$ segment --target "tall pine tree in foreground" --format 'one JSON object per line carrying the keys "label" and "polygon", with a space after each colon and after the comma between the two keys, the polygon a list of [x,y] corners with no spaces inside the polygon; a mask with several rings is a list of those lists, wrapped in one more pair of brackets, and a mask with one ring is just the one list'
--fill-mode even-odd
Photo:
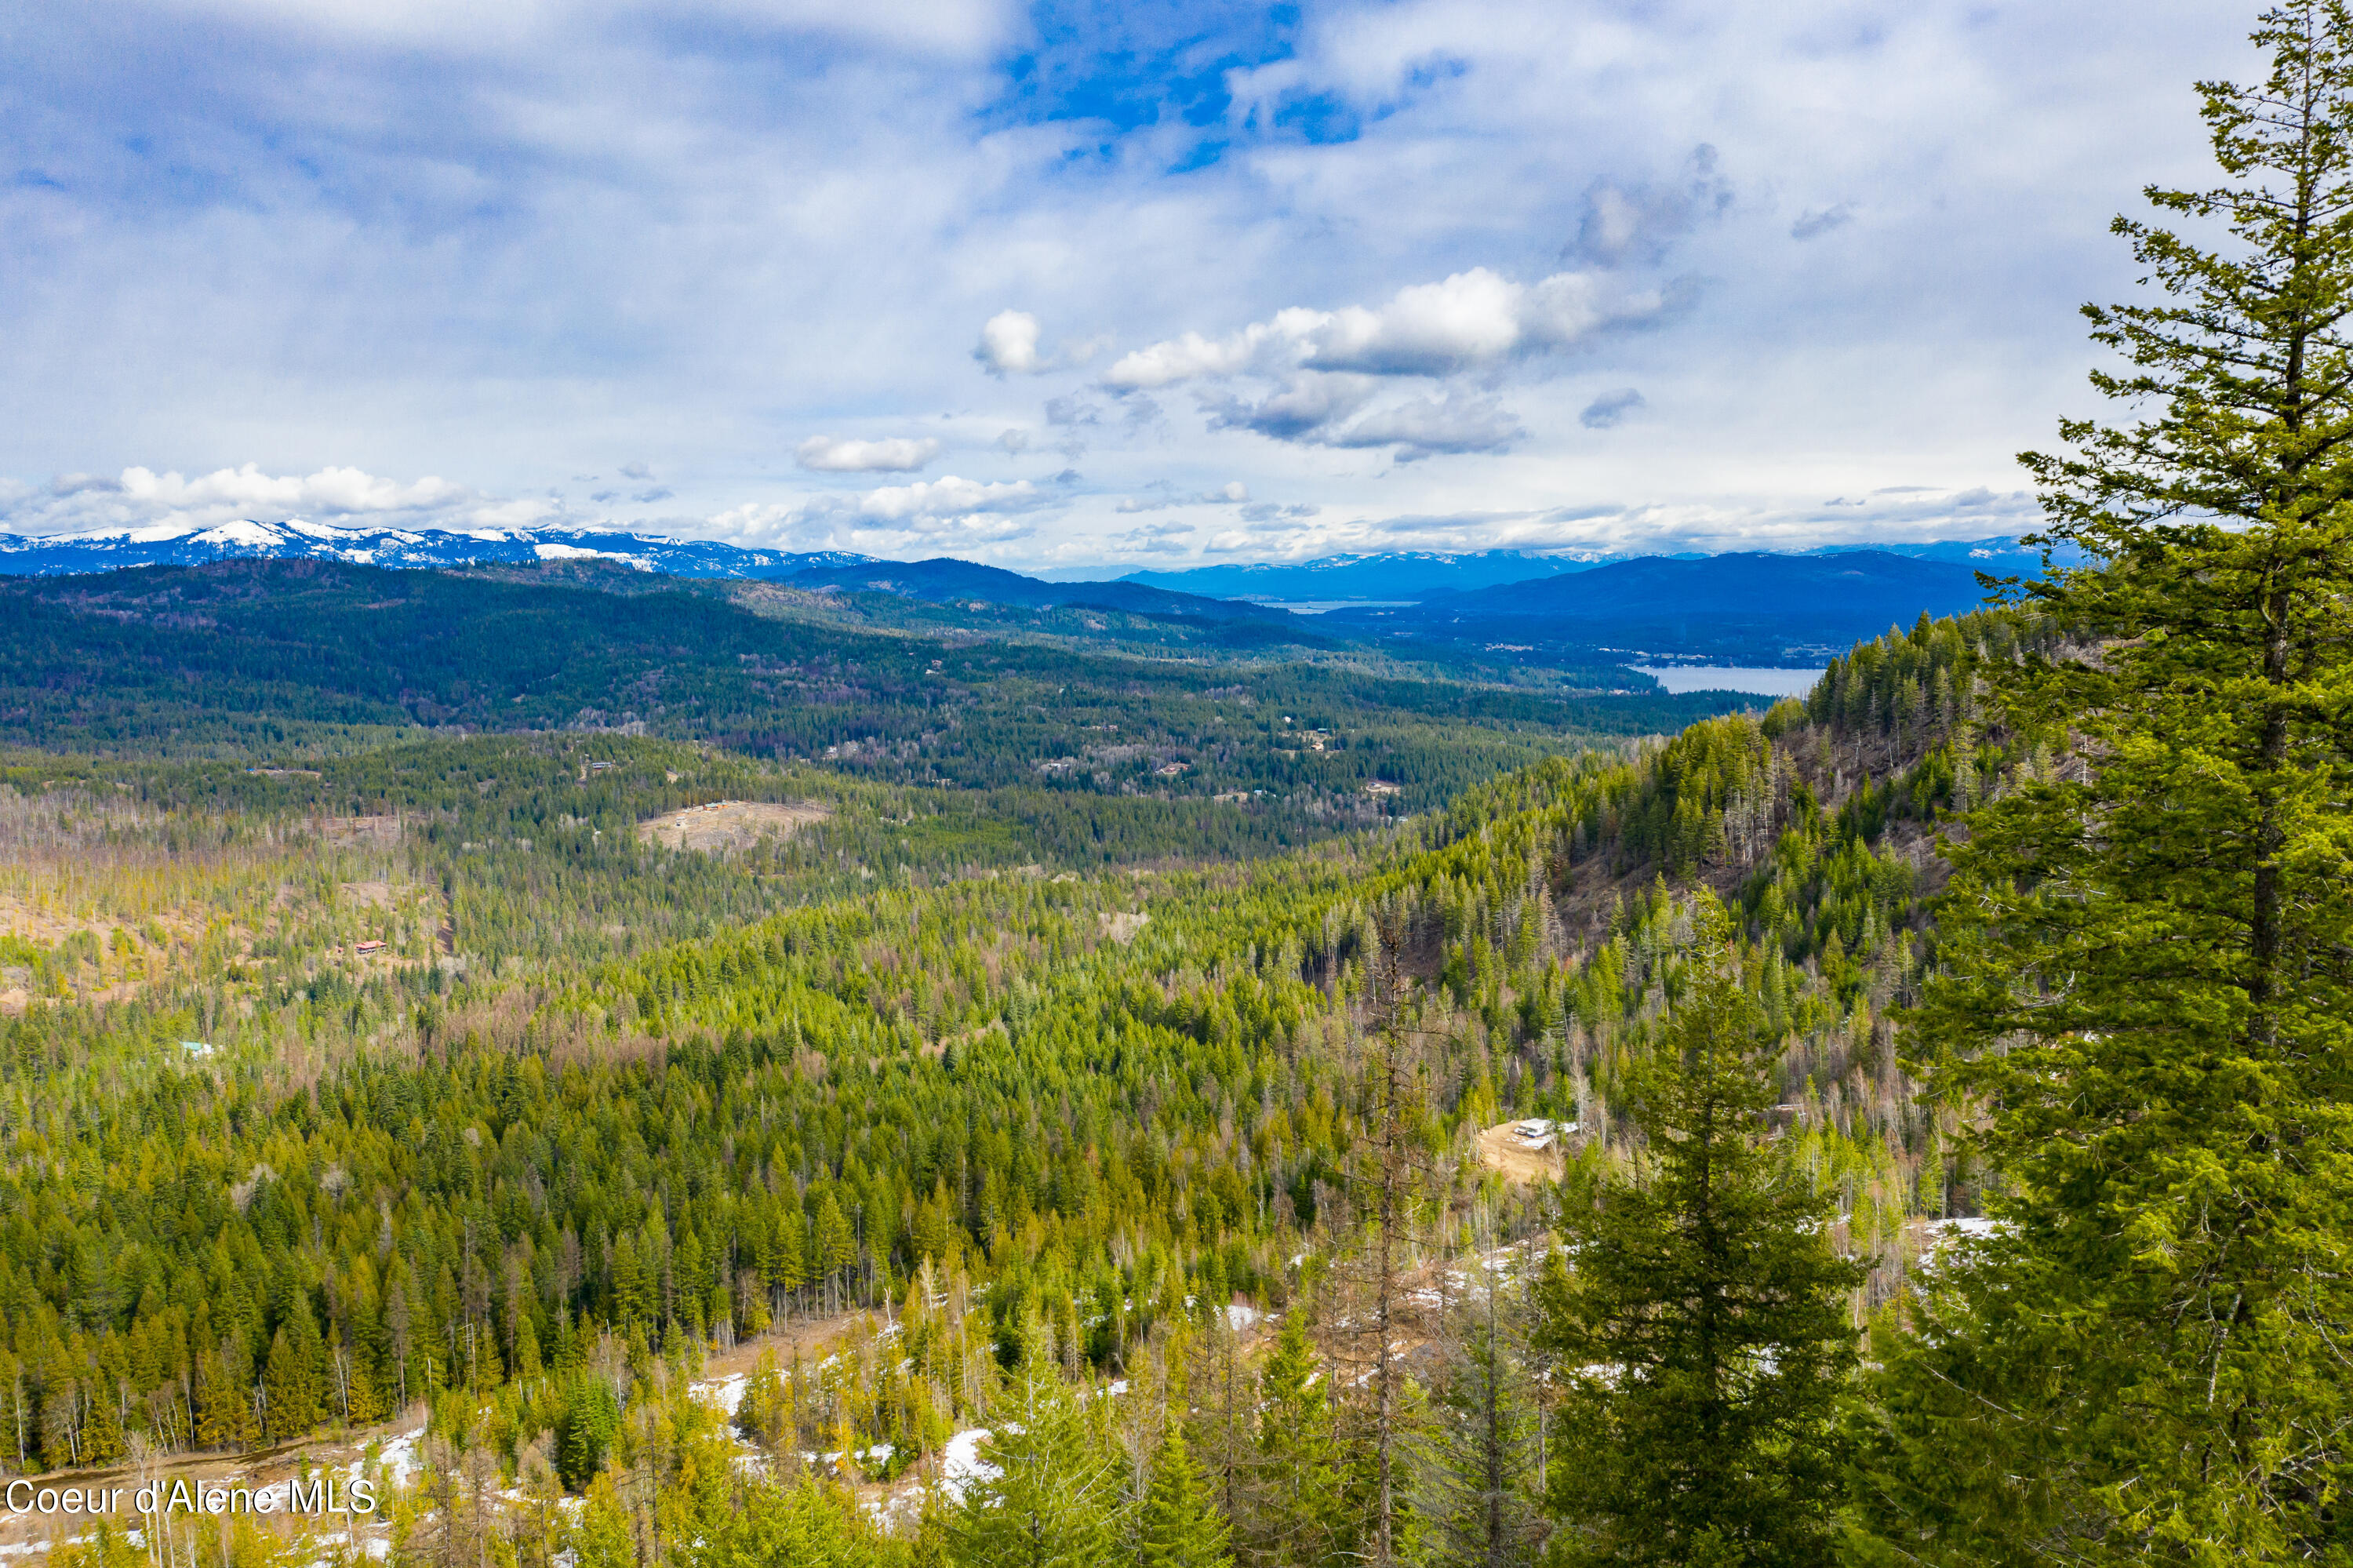
{"label": "tall pine tree in foreground", "polygon": [[2034,778],[1969,818],[1941,925],[1948,972],[1931,991],[1913,1037],[1936,1086],[1982,1117],[1976,1150],[1995,1167],[1997,1233],[1936,1269],[1884,1378],[1860,1506],[1888,1562],[2353,1562],[2353,1500],[2345,1496],[2353,1349],[2353,18],[2338,0],[2271,10],[2253,35],[2272,68],[2261,84],[2200,87],[2223,185],[2147,196],[2179,229],[2118,220],[2159,301],[2088,310],[2096,340],[2129,363],[2094,385],[2126,408],[2119,423],[2069,422],[2063,455],[2031,455],[2053,541],[2081,546],[2092,565],[2031,587],[2030,599],[2077,634],[2076,652],[2000,672],[1994,696],[2016,739],[2070,744],[2080,762]]}
{"label": "tall pine tree in foreground", "polygon": [[1029,1349],[994,1418],[997,1423],[978,1453],[987,1471],[965,1483],[959,1504],[946,1520],[947,1558],[960,1568],[1086,1568],[1115,1560],[1134,1501],[1124,1494],[1120,1465],[1097,1414],[1083,1402],[1100,1397],[1069,1388],[1052,1364],[1050,1336],[1040,1334]]}
{"label": "tall pine tree in foreground", "polygon": [[1206,1476],[1186,1447],[1181,1427],[1172,1419],[1166,1425],[1151,1466],[1150,1478],[1140,1506],[1138,1524],[1140,1568],[1230,1568],[1229,1528],[1213,1502]]}
{"label": "tall pine tree in foreground", "polygon": [[1693,938],[1662,1044],[1626,1107],[1648,1144],[1632,1178],[1588,1177],[1563,1203],[1560,1228],[1568,1260],[1556,1254],[1540,1286],[1539,1341],[1557,1358],[1554,1382],[1561,1390],[1546,1502],[1560,1522],[1552,1551],[1560,1563],[1813,1565],[1829,1557],[1841,1477],[1833,1409],[1855,1361],[1845,1298],[1864,1271],[1833,1254],[1827,1236],[1834,1205],[1763,1140],[1765,1112],[1774,1101],[1771,1047],[1725,910],[1704,890],[1693,906]]}

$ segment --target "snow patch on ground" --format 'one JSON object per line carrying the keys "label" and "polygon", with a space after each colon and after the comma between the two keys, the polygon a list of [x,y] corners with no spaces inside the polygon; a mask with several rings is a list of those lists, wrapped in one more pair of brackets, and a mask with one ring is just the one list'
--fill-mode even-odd
{"label": "snow patch on ground", "polygon": [[[427,1430],[421,1426],[414,1431],[397,1436],[385,1443],[379,1451],[378,1459],[385,1478],[394,1489],[406,1489],[421,1466],[417,1449]],[[351,1480],[362,1478],[366,1462],[364,1456],[346,1467]]]}
{"label": "snow patch on ground", "polygon": [[971,1484],[994,1479],[1000,1474],[998,1468],[983,1461],[979,1456],[980,1446],[991,1436],[991,1429],[968,1429],[950,1436],[943,1454],[941,1476],[943,1490],[951,1503],[961,1503],[965,1489]]}
{"label": "snow patch on ground", "polygon": [[691,1393],[715,1405],[732,1419],[737,1412],[749,1380],[748,1374],[738,1373],[715,1382],[691,1384]]}

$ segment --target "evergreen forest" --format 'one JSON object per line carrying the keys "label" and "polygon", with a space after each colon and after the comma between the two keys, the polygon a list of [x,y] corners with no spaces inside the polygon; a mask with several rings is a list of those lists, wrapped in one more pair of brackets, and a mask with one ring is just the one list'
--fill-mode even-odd
{"label": "evergreen forest", "polygon": [[[2303,0],[2260,20],[2266,79],[2200,87],[2221,181],[2116,225],[2148,280],[2137,302],[2087,310],[2110,410],[2027,457],[2056,566],[1844,651],[1803,698],[1671,697],[1607,665],[1558,668],[1086,609],[973,609],[579,569],[230,562],[0,585],[0,1467],[40,1489],[212,1478],[247,1501],[222,1514],[122,1507],[44,1539],[58,1567],[791,1568],[798,1563],[1081,1566],[2353,1563],[2353,11]],[[322,1476],[375,1491],[372,1512],[273,1518],[267,1488]]]}

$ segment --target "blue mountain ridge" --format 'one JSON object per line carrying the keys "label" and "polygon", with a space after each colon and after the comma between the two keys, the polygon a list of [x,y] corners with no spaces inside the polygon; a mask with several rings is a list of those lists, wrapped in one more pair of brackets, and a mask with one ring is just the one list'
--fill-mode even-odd
{"label": "blue mountain ridge", "polygon": [[[1146,569],[1129,572],[1120,579],[1188,593],[1281,602],[1409,600],[1573,575],[1634,559],[1705,560],[1704,553],[1546,553],[1500,549],[1469,553],[1402,552],[1336,555],[1300,563],[1234,564],[1171,570]],[[1837,544],[1788,553],[1800,557],[1871,551],[1922,560],[1948,561],[2001,577],[2037,570],[2041,557],[2008,535],[1969,540]]]}

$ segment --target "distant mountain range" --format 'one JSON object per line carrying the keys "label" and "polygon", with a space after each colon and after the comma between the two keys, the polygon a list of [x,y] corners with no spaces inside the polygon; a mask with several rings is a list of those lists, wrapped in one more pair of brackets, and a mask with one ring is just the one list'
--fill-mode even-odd
{"label": "distant mountain range", "polygon": [[1227,620],[1295,621],[1298,618],[1282,609],[1239,599],[1218,599],[1193,593],[1176,592],[1132,580],[1050,582],[999,568],[948,557],[938,557],[913,563],[869,561],[805,569],[789,577],[789,586],[819,591],[890,592],[938,602],[972,601],[1035,608],[1062,607],[1108,609],[1145,615]]}
{"label": "distant mountain range", "polygon": [[1615,556],[1579,556],[1493,550],[1462,555],[1414,552],[1335,556],[1298,564],[1233,564],[1169,571],[1142,570],[1127,573],[1121,580],[1187,593],[1290,602],[1342,600],[1412,599],[1432,592],[1462,590],[1578,572],[1623,557]]}
{"label": "distant mountain range", "polygon": [[[2036,570],[2040,558],[2006,538],[1770,554],[1587,558],[1504,551],[1341,556],[1293,566],[1230,566],[1130,574],[1115,581],[1056,582],[951,557],[899,563],[839,552],[783,552],[662,535],[591,529],[380,529],[298,522],[238,522],[207,529],[151,527],[65,536],[0,535],[0,576],[58,576],[138,566],[195,566],[228,558],[315,558],[383,567],[424,568],[597,558],[680,577],[760,578],[817,592],[892,594],[938,603],[1101,609],[1219,627],[1219,645],[1272,641],[1322,644],[1333,636],[1451,646],[1479,657],[1563,665],[1587,662],[1596,649],[1739,662],[1810,663],[1826,650],[1918,617],[1974,609],[1983,596],[1974,572],[2011,575]],[[1327,617],[1296,618],[1282,603],[1341,601]]]}
{"label": "distant mountain range", "polygon": [[1910,557],[1880,551],[1845,551],[1814,556],[1739,553],[1690,559],[1655,556],[1600,565],[1578,573],[1429,597],[1409,606],[1356,606],[1335,610],[1318,623],[1372,636],[1465,644],[1543,657],[1564,647],[1605,648],[1627,653],[1706,657],[1735,663],[1810,662],[1835,647],[1895,625],[1907,628],[1924,612],[1937,617],[1978,609],[1984,594],[1973,566],[1956,560]]}
{"label": "distant mountain range", "polygon": [[578,529],[377,529],[309,523],[237,521],[209,529],[148,527],[68,535],[22,535],[0,533],[0,576],[49,576],[85,573],[134,566],[195,565],[225,558],[321,558],[394,567],[447,567],[484,561],[515,565],[538,560],[599,557],[678,577],[782,578],[810,569],[860,565],[871,557],[839,552],[794,553],[744,548],[711,541],[611,531]]}
{"label": "distant mountain range", "polygon": [[[1577,555],[1494,550],[1464,554],[1413,552],[1334,556],[1297,564],[1224,565],[1169,571],[1138,570],[1121,579],[1192,594],[1284,602],[1413,600],[1532,580],[1587,573],[1601,567],[1638,559],[1698,560],[1708,557],[1690,553],[1662,556],[1626,554]],[[1975,540],[1825,546],[1796,555],[1822,556],[1868,551],[1919,559],[1954,562],[2000,576],[2036,570],[2040,557],[2007,535]]]}

